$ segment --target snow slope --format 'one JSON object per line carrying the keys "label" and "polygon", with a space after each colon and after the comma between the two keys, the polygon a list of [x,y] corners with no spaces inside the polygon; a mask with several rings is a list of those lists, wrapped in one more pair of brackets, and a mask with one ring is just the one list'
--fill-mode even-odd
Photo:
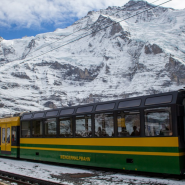
{"label": "snow slope", "polygon": [[104,10],[88,12],[87,16],[84,17],[65,29],[58,29],[53,32],[41,34],[34,37],[25,37],[21,39],[9,40],[0,40],[0,106],[1,114],[13,113],[24,111],[31,111],[47,109],[109,100],[176,90],[182,88],[185,83],[185,10],[176,10],[153,5],[144,1],[135,1],[131,0],[125,5],[121,7],[109,7]]}

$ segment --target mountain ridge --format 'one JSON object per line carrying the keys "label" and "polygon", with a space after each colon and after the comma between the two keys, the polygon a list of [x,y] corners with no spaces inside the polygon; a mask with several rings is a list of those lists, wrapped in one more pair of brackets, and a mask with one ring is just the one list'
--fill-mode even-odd
{"label": "mountain ridge", "polygon": [[[21,39],[7,40],[3,39],[0,43],[0,105],[0,109],[3,114],[11,112],[32,111],[89,103],[131,97],[141,95],[153,94],[175,90],[182,88],[185,82],[185,53],[184,49],[185,33],[185,10],[177,10],[161,7],[139,14],[148,8],[155,6],[143,1],[130,1],[122,7],[109,7],[104,10],[90,12],[84,17],[65,29],[58,29],[52,32],[37,35],[34,37],[25,37]],[[137,14],[138,15],[129,19],[126,18]],[[123,19],[128,19],[123,22]]]}

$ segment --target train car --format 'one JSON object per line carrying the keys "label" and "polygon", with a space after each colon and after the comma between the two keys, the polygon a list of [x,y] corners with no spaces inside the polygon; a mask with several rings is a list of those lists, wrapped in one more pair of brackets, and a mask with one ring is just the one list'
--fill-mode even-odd
{"label": "train car", "polygon": [[25,113],[21,116],[20,125],[20,158],[27,159],[81,165],[128,170],[152,172],[158,173],[179,174],[184,174],[185,166],[185,115],[184,111],[185,101],[185,90],[165,93],[117,100],[64,108],[34,112]]}
{"label": "train car", "polygon": [[1,129],[0,136],[0,140],[1,146],[0,144],[1,151],[0,156],[5,156],[17,158],[19,157],[19,146],[20,138],[19,140],[20,133],[19,135],[20,127],[20,117],[9,117],[7,118],[1,118],[0,121],[0,131]]}
{"label": "train car", "polygon": [[21,118],[20,153],[20,158],[28,159],[80,165],[112,168],[162,173],[176,174],[180,174],[184,173],[185,165],[185,127],[184,117],[185,91],[180,92],[173,92],[132,98],[85,105],[45,111],[26,113]]}

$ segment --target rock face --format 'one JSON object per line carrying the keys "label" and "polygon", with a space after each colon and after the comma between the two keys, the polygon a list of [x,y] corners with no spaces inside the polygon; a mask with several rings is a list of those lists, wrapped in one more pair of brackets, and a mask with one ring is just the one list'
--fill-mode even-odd
{"label": "rock face", "polygon": [[24,72],[12,72],[11,75],[18,78],[25,79],[30,79],[28,75],[27,77],[27,74]]}
{"label": "rock face", "polygon": [[150,45],[145,45],[145,54],[155,54],[153,55],[159,54],[164,52],[162,50],[158,45],[154,44],[152,45],[148,44]]}
{"label": "rock face", "polygon": [[170,76],[171,81],[177,83],[179,85],[183,85],[181,86],[185,85],[185,65],[181,63],[177,60],[172,57],[169,58],[169,63],[166,64],[165,67],[168,73],[169,73],[169,78]]}
{"label": "rock face", "polygon": [[1,114],[25,111],[35,111],[96,102],[142,95],[151,94],[181,89],[185,84],[185,52],[184,48],[185,38],[185,22],[183,21],[185,16],[185,10],[175,10],[162,7],[157,7],[153,9],[155,6],[144,1],[135,1],[131,0],[125,5],[121,7],[108,7],[107,9],[98,11],[91,11],[84,17],[65,29],[58,29],[52,33],[40,34],[34,37],[25,37],[21,39],[9,40],[0,39],[0,106]]}

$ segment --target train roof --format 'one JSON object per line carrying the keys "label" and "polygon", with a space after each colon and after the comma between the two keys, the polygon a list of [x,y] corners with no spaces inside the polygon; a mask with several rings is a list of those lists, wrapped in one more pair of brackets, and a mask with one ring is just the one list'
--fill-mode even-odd
{"label": "train roof", "polygon": [[182,104],[182,99],[185,98],[185,90],[179,90],[181,91],[176,91],[170,92],[151,95],[134,97],[131,98],[121,99],[109,101],[94,103],[81,105],[62,108],[60,108],[49,110],[40,111],[25,113],[21,116],[21,120],[29,120],[47,118],[76,115],[92,113],[104,112],[117,110],[128,109],[128,110],[132,109],[145,108],[153,106],[162,106],[176,104]]}

